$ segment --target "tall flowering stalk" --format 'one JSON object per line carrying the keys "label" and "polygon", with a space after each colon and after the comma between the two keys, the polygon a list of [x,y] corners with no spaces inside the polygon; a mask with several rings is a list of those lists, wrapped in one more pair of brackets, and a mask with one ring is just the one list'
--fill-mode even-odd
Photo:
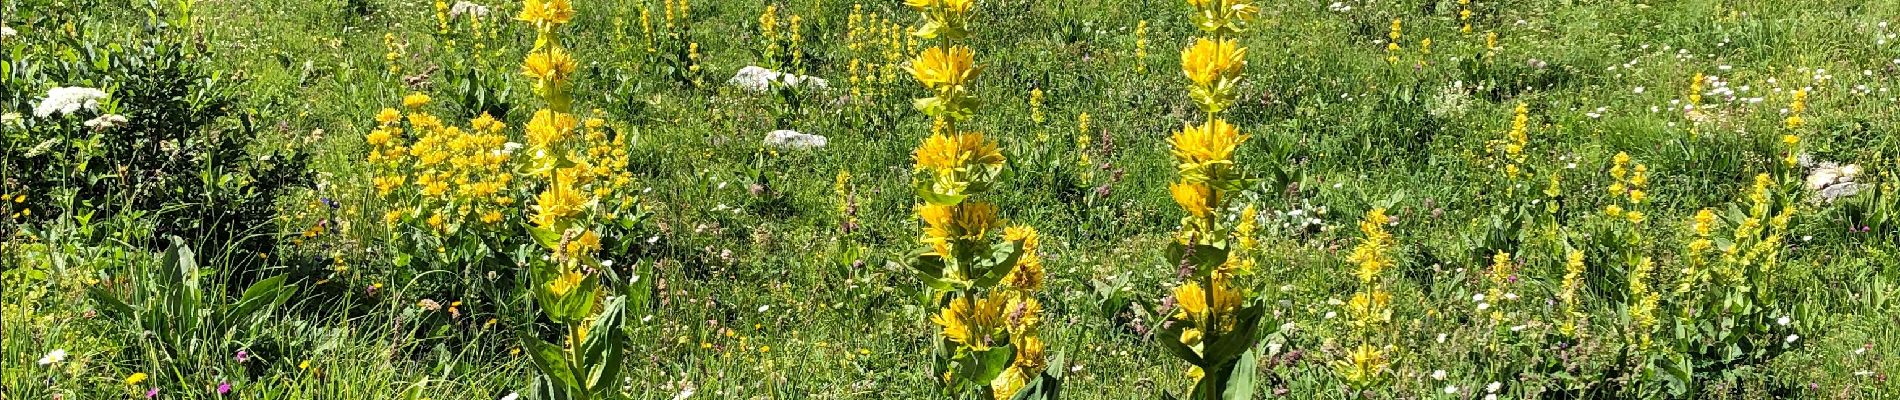
{"label": "tall flowering stalk", "polygon": [[923,16],[920,27],[909,33],[916,38],[938,42],[917,54],[905,69],[934,96],[915,100],[913,106],[933,118],[932,132],[915,151],[913,183],[921,201],[915,210],[923,223],[921,245],[910,265],[932,290],[934,305],[940,309],[931,319],[939,328],[935,365],[938,377],[948,394],[988,399],[1054,398],[1060,386],[1058,378],[1050,374],[1039,333],[1042,307],[1035,294],[1043,285],[1043,269],[1037,254],[1039,235],[1032,227],[1004,227],[995,204],[981,200],[1000,178],[1005,160],[996,143],[981,133],[963,130],[962,123],[973,117],[979,105],[968,89],[981,70],[974,61],[974,51],[962,43],[968,39],[976,0],[907,0],[908,5]]}
{"label": "tall flowering stalk", "polygon": [[1234,194],[1249,184],[1234,159],[1235,150],[1249,137],[1220,116],[1234,103],[1246,62],[1244,49],[1235,37],[1257,16],[1259,9],[1249,0],[1189,0],[1195,24],[1202,32],[1182,52],[1182,70],[1188,81],[1189,95],[1206,114],[1202,125],[1187,124],[1169,139],[1179,178],[1168,188],[1173,199],[1187,214],[1166,250],[1166,258],[1181,280],[1165,303],[1173,307],[1156,338],[1172,354],[1192,364],[1189,373],[1195,380],[1189,399],[1250,398],[1256,353],[1251,350],[1261,337],[1259,327],[1265,307],[1245,304],[1247,296],[1234,286],[1235,276],[1250,272],[1233,250],[1237,247],[1230,204]]}
{"label": "tall flowering stalk", "polygon": [[1396,347],[1379,344],[1384,341],[1385,329],[1391,320],[1390,295],[1384,288],[1383,272],[1396,264],[1390,254],[1397,243],[1384,227],[1390,220],[1384,208],[1370,210],[1358,224],[1363,238],[1350,255],[1349,260],[1355,268],[1354,273],[1359,288],[1348,303],[1356,345],[1352,345],[1345,358],[1334,362],[1333,366],[1346,382],[1362,392],[1383,382],[1390,376],[1390,366]]}
{"label": "tall flowering stalk", "polygon": [[[571,84],[578,62],[561,46],[560,31],[576,14],[567,0],[525,0],[517,19],[532,26],[536,33],[536,43],[523,62],[522,74],[533,82],[533,91],[546,105],[534,113],[525,130],[529,160],[525,175],[541,191],[534,198],[527,229],[548,253],[531,260],[532,298],[546,318],[562,326],[564,339],[558,344],[548,343],[530,329],[521,329],[519,337],[539,372],[534,389],[541,398],[593,399],[615,397],[621,361],[626,354],[623,324],[627,306],[624,296],[609,296],[602,278],[612,275],[611,266],[598,258],[603,242],[601,221],[626,220],[622,213],[633,205],[623,189],[631,178],[625,174],[624,138],[608,138],[606,122],[599,118],[582,119],[572,114]],[[606,199],[623,199],[617,202],[602,202]]]}

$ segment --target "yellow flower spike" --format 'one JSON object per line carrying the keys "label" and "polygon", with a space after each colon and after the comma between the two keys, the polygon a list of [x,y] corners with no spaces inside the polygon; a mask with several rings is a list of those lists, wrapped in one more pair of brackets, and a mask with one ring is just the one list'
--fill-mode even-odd
{"label": "yellow flower spike", "polygon": [[1389,218],[1383,208],[1370,210],[1358,225],[1365,239],[1349,255],[1349,261],[1357,266],[1356,277],[1363,283],[1374,283],[1380,273],[1395,263],[1387,252],[1393,246],[1391,234],[1384,229]]}
{"label": "yellow flower spike", "polygon": [[1245,24],[1253,21],[1257,16],[1260,10],[1251,0],[1187,0],[1188,4],[1195,8],[1194,22],[1203,32],[1218,34],[1230,34],[1245,31]]}
{"label": "yellow flower spike", "polygon": [[940,46],[927,49],[912,60],[909,66],[904,68],[917,80],[933,91],[943,94],[955,88],[960,88],[979,74],[982,69],[974,64],[974,51],[967,47],[958,46],[947,49]]}

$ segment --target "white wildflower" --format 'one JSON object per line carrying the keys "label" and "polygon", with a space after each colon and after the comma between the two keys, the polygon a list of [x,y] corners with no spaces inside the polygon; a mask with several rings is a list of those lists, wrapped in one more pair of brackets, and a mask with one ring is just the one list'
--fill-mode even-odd
{"label": "white wildflower", "polygon": [[499,399],[501,400],[517,400],[520,396],[514,392],[510,392],[509,394],[504,396]]}
{"label": "white wildflower", "polygon": [[1502,386],[1501,382],[1493,381],[1488,384],[1485,389],[1486,393],[1495,393],[1501,390]]}
{"label": "white wildflower", "polygon": [[1457,394],[1460,390],[1454,385],[1448,385],[1443,389],[1444,393],[1449,394]]}
{"label": "white wildflower", "polygon": [[1431,377],[1435,380],[1441,381],[1447,378],[1447,371],[1440,369],[1432,372]]}
{"label": "white wildflower", "polygon": [[44,99],[35,108],[35,116],[39,118],[46,118],[56,114],[72,114],[82,109],[87,110],[98,110],[99,100],[107,97],[106,93],[97,89],[81,87],[59,87],[49,89]]}
{"label": "white wildflower", "polygon": [[66,350],[62,349],[55,349],[48,353],[38,360],[38,365],[46,366],[62,362],[66,358],[67,354]]}

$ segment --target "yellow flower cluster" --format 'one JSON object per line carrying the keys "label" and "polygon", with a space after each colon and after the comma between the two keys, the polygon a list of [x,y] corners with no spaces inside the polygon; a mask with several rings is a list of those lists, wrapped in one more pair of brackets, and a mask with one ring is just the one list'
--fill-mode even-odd
{"label": "yellow flower cluster", "polygon": [[1751,269],[1761,271],[1763,276],[1772,276],[1769,272],[1778,264],[1782,244],[1796,208],[1793,203],[1782,202],[1779,212],[1770,216],[1771,209],[1775,207],[1773,189],[1776,183],[1768,173],[1757,174],[1748,194],[1750,205],[1747,214],[1736,227],[1729,244],[1724,250],[1723,276],[1729,278],[1728,283],[1749,284],[1743,281]]}
{"label": "yellow flower cluster", "polygon": [[1652,343],[1652,333],[1658,322],[1656,312],[1660,297],[1651,287],[1650,282],[1655,266],[1651,257],[1642,256],[1627,276],[1627,287],[1629,294],[1628,316],[1634,326],[1632,342],[1637,344],[1639,349],[1648,349]]}
{"label": "yellow flower cluster", "polygon": [[1260,11],[1259,7],[1253,4],[1254,0],[1186,0],[1194,10],[1193,20],[1199,29],[1208,34],[1219,36],[1233,35],[1245,31],[1246,25],[1256,19]]}
{"label": "yellow flower cluster", "polygon": [[[775,3],[766,7],[757,20],[760,38],[766,43],[762,53],[764,62],[771,66],[793,72],[803,73],[803,55],[799,48],[803,40],[801,28],[803,18],[795,13],[782,21],[779,16],[779,8]],[[856,35],[855,26],[856,20],[853,20],[853,30],[847,32],[848,37]]]}
{"label": "yellow flower cluster", "polygon": [[1514,279],[1516,266],[1511,253],[1500,251],[1494,254],[1492,265],[1485,276],[1491,285],[1487,290],[1488,300],[1499,305],[1491,308],[1490,318],[1495,321],[1502,321],[1506,319],[1504,306],[1510,302],[1512,296],[1506,296],[1506,289]]}
{"label": "yellow flower cluster", "polygon": [[[495,226],[503,221],[514,200],[508,190],[513,178],[509,165],[512,153],[507,143],[504,124],[487,115],[472,120],[466,128],[445,124],[438,118],[422,110],[430,101],[426,95],[412,94],[403,99],[407,113],[388,107],[377,114],[377,127],[363,137],[370,148],[367,160],[375,172],[372,182],[379,196],[393,204],[384,221],[392,225],[415,220],[424,221],[435,232],[452,233],[478,222],[483,226]],[[406,132],[415,134],[414,142],[405,142]]]}
{"label": "yellow flower cluster", "polygon": [[767,46],[762,53],[766,62],[775,62],[781,47],[781,39],[778,31],[780,23],[778,17],[778,8],[776,4],[768,4],[757,20],[761,37]]}
{"label": "yellow flower cluster", "polygon": [[1077,131],[1075,139],[1075,146],[1077,155],[1078,167],[1086,174],[1091,171],[1093,164],[1088,152],[1092,139],[1090,134],[1091,116],[1085,112],[1077,115]]}
{"label": "yellow flower cluster", "polygon": [[393,32],[384,34],[383,42],[386,52],[384,56],[387,73],[391,76],[398,75],[401,71],[401,66],[399,62],[401,57],[402,46],[397,40]]}
{"label": "yellow flower cluster", "polygon": [[[1678,298],[1689,294],[1699,286],[1709,281],[1708,256],[1715,247],[1712,235],[1718,222],[1713,210],[1705,208],[1697,212],[1691,222],[1691,233],[1693,238],[1686,248],[1684,266],[1674,293]],[[1692,308],[1684,307],[1684,318],[1689,318],[1687,314]]]}

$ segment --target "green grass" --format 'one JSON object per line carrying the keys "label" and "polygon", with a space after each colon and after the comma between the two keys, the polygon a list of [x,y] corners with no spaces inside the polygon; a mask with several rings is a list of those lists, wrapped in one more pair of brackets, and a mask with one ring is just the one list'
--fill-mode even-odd
{"label": "green grass", "polygon": [[[1614,375],[1567,379],[1549,371],[1516,375],[1512,367],[1562,357],[1579,370],[1616,371],[1625,267],[1593,248],[1585,300],[1596,336],[1558,349],[1552,300],[1564,273],[1561,253],[1530,244],[1521,247],[1524,303],[1539,341],[1520,348],[1487,348],[1497,334],[1469,300],[1485,287],[1484,219],[1505,201],[1484,145],[1504,137],[1518,103],[1530,108],[1533,166],[1561,173],[1576,226],[1605,204],[1610,156],[1624,151],[1652,169],[1651,239],[1663,289],[1673,287],[1693,212],[1738,201],[1756,173],[1776,170],[1783,114],[1794,88],[1812,87],[1803,144],[1814,159],[1860,164],[1871,179],[1900,169],[1899,110],[1900,2],[1687,0],[1660,2],[1476,1],[1472,34],[1459,34],[1456,1],[1347,1],[1342,12],[1322,2],[1269,3],[1243,42],[1248,48],[1247,84],[1230,118],[1252,137],[1239,156],[1250,171],[1283,174],[1242,195],[1268,215],[1259,272],[1245,281],[1268,308],[1275,357],[1261,370],[1261,397],[1348,398],[1343,382],[1327,364],[1344,355],[1344,302],[1354,290],[1346,255],[1357,240],[1356,219],[1373,207],[1391,207],[1400,248],[1394,283],[1396,373],[1374,398],[1481,398],[1486,383],[1502,381],[1501,398],[1631,397]],[[928,303],[900,259],[915,245],[910,153],[930,123],[907,103],[924,93],[901,74],[886,95],[848,101],[850,52],[844,40],[851,0],[778,1],[782,13],[804,17],[808,74],[828,79],[833,90],[807,94],[800,106],[723,85],[736,69],[759,62],[756,23],[765,1],[699,0],[692,5],[690,38],[702,51],[702,86],[675,80],[641,45],[640,7],[660,13],[658,0],[575,0],[579,15],[564,41],[582,62],[577,109],[603,109],[616,127],[635,134],[631,167],[652,217],[641,229],[639,261],[655,264],[653,307],[635,312],[625,394],[632,398],[935,398]],[[514,21],[492,21],[487,53],[471,54],[467,34],[437,35],[433,1],[371,0],[368,15],[332,1],[202,1],[194,25],[218,71],[243,78],[239,109],[275,135],[254,146],[306,153],[316,182],[277,203],[284,238],[269,263],[206,259],[212,282],[236,281],[252,267],[293,275],[304,291],[245,330],[247,341],[213,347],[250,349],[257,356],[244,364],[223,352],[161,357],[141,333],[93,315],[85,288],[121,278],[128,265],[153,262],[152,236],[80,233],[140,226],[134,214],[77,223],[78,209],[41,210],[42,218],[6,231],[1,399],[137,397],[158,386],[164,398],[217,398],[210,390],[228,380],[245,399],[491,399],[527,389],[534,372],[508,330],[532,319],[518,298],[468,297],[458,315],[418,308],[435,281],[476,282],[483,276],[447,271],[412,282],[390,281],[399,268],[363,158],[374,114],[414,90],[432,94],[457,121],[453,66],[469,64],[510,91],[509,126],[522,127],[538,103],[517,70],[534,34]],[[1151,399],[1189,387],[1186,367],[1142,334],[1157,323],[1122,306],[1160,302],[1174,278],[1160,251],[1181,217],[1165,190],[1174,173],[1165,138],[1198,114],[1183,88],[1178,51],[1193,33],[1183,2],[1138,0],[984,1],[974,47],[985,70],[975,92],[986,104],[974,126],[1001,140],[1013,175],[991,196],[1008,220],[1042,230],[1049,285],[1042,293],[1050,352],[1066,360],[1065,396],[1080,399]],[[1796,219],[1774,290],[1803,328],[1790,352],[1732,371],[1741,388],[1710,389],[1709,398],[1879,398],[1900,392],[1900,320],[1892,300],[1900,274],[1900,232],[1849,233],[1851,205],[1807,204]],[[10,13],[57,6],[87,29],[70,39],[48,26],[26,26],[3,46],[43,55],[77,42],[122,43],[145,22],[143,2],[29,0],[0,7]],[[1697,72],[1721,78],[1736,96],[1704,95],[1719,107],[1694,122],[1679,109]],[[757,143],[774,128],[829,136],[830,146],[814,151],[766,151]],[[863,227],[840,235],[834,176],[851,172]],[[1388,65],[1382,39],[1394,17],[1406,23],[1402,66]],[[907,24],[917,17],[899,1],[862,1],[864,9]],[[325,213],[318,198],[335,199],[337,226],[314,238],[298,235]],[[403,45],[398,75],[385,73],[385,33]],[[1032,88],[1046,92],[1045,123],[1032,121],[1027,99]],[[1297,208],[1321,221],[1314,230],[1278,223]],[[1148,57],[1136,60],[1134,26],[1147,20]],[[67,361],[49,369],[34,362],[54,348],[68,351]],[[1077,166],[1077,134],[1091,137],[1090,166]],[[513,16],[515,1],[481,0],[499,16]],[[4,93],[8,104],[30,104],[45,92]],[[135,371],[153,376],[140,386],[120,382]],[[1486,52],[1484,32],[1498,32],[1500,49]],[[1080,113],[1092,116],[1089,132],[1076,131]],[[1418,54],[1418,39],[1433,39],[1431,55]],[[6,193],[50,190],[0,186]]]}

